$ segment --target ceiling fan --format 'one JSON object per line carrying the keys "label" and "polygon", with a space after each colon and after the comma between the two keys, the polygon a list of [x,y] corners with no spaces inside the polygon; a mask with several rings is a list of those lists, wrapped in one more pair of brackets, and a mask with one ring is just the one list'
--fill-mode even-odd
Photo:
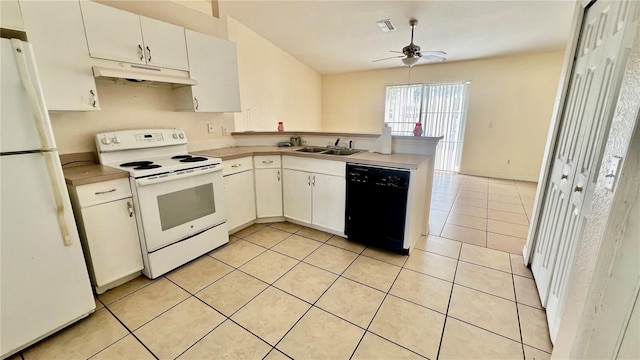
{"label": "ceiling fan", "polygon": [[372,62],[401,58],[404,65],[411,67],[414,65],[422,58],[439,62],[447,60],[446,58],[440,55],[447,55],[447,53],[443,51],[421,51],[421,47],[413,43],[414,30],[418,23],[418,20],[412,19],[408,22],[411,27],[411,40],[410,44],[406,46],[400,51],[391,51],[391,52],[404,54],[403,55],[386,58],[375,60]]}

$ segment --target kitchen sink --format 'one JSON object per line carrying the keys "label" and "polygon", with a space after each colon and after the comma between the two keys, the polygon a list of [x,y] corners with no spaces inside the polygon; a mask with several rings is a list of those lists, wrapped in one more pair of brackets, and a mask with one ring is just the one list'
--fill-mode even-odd
{"label": "kitchen sink", "polygon": [[341,155],[345,156],[347,155],[351,155],[362,152],[364,150],[350,149],[329,149],[329,150],[322,152],[322,154],[335,155]]}
{"label": "kitchen sink", "polygon": [[364,150],[339,148],[316,147],[304,147],[300,149],[294,151],[301,152],[312,153],[316,153],[328,155],[340,155],[345,156],[354,154],[362,152]]}
{"label": "kitchen sink", "polygon": [[295,150],[296,151],[300,152],[315,153],[320,153],[328,150],[328,148],[324,147],[303,147],[303,148]]}

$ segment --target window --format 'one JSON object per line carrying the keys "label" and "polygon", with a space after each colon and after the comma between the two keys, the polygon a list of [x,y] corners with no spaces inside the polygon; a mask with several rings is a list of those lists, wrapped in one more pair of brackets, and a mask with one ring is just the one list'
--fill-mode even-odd
{"label": "window", "polygon": [[413,136],[413,130],[416,123],[420,122],[424,130],[424,136],[439,136],[443,134],[444,138],[438,145],[435,162],[435,170],[459,172],[461,158],[468,99],[467,95],[470,82],[424,84],[419,84],[388,86],[386,90],[385,122],[391,127],[393,135]]}

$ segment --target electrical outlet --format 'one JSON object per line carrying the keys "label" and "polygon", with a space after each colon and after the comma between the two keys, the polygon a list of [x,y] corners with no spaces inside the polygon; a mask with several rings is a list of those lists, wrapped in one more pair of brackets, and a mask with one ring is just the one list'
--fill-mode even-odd
{"label": "electrical outlet", "polygon": [[222,126],[222,134],[223,136],[227,136],[229,135],[229,131],[227,126]]}
{"label": "electrical outlet", "polygon": [[303,145],[307,145],[307,140],[303,139],[301,139],[301,144]]}
{"label": "electrical outlet", "polygon": [[208,129],[208,133],[210,134],[214,134],[215,132],[215,128],[214,123],[207,123]]}

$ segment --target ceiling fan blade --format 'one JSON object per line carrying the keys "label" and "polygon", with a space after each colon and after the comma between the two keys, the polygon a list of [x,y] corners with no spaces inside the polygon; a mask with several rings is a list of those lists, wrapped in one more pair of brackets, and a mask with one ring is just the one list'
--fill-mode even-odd
{"label": "ceiling fan blade", "polygon": [[443,51],[422,51],[420,52],[424,55],[447,55],[447,53]]}
{"label": "ceiling fan blade", "polygon": [[446,60],[446,58],[440,56],[434,55],[424,55],[421,57],[427,60],[430,60],[438,62],[441,62]]}
{"label": "ceiling fan blade", "polygon": [[376,62],[386,60],[394,59],[398,58],[402,58],[405,56],[403,55],[401,56],[397,56],[380,59],[374,60],[371,62]]}

